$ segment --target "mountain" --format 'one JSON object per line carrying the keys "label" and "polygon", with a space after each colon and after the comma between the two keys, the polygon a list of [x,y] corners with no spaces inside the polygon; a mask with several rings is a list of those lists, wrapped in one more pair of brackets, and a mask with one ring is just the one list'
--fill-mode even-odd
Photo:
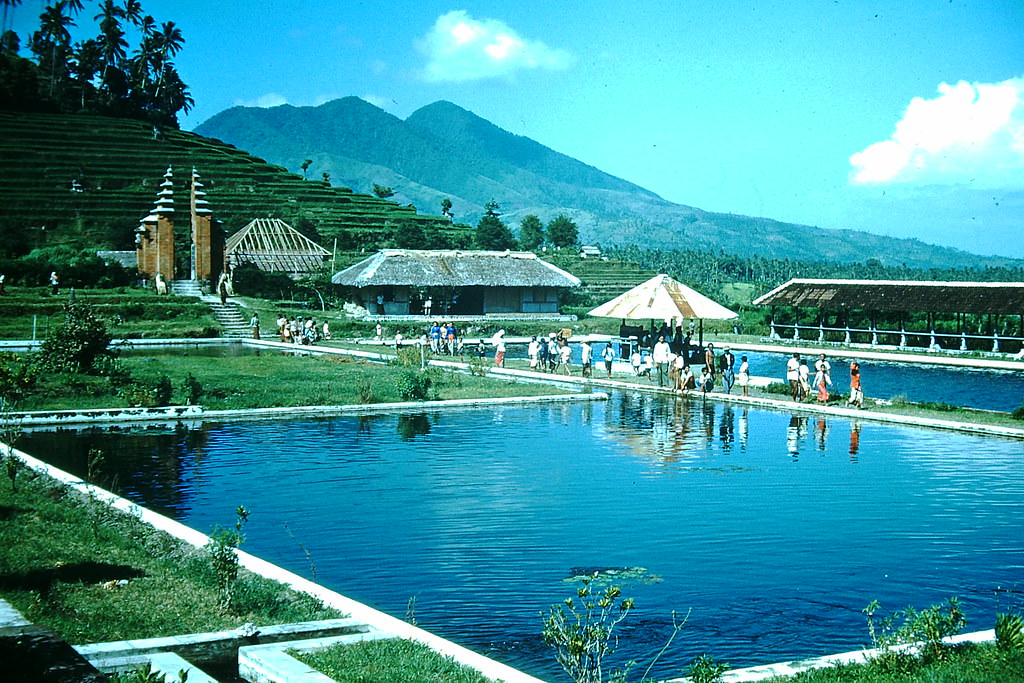
{"label": "mountain", "polygon": [[316,107],[232,108],[218,114],[196,128],[197,133],[226,141],[297,172],[307,158],[317,173],[327,171],[335,182],[368,191],[375,184],[395,188],[395,200],[435,213],[444,197],[452,200],[457,221],[474,225],[490,200],[498,201],[503,220],[515,229],[523,216],[534,213],[546,222],[562,212],[577,222],[583,241],[654,248],[722,250],[736,255],[848,263],[874,258],[887,265],[923,267],[953,267],[1018,264],[1014,260],[974,255],[960,250],[851,230],[826,229],[740,215],[714,213],[664,200],[656,194],[551,149],[527,137],[515,135],[448,101],[439,101],[417,110],[404,121],[358,98],[346,97]]}

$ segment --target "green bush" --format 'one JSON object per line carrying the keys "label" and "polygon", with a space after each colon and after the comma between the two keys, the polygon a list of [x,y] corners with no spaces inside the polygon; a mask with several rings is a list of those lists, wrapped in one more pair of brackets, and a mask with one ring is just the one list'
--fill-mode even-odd
{"label": "green bush", "polygon": [[433,373],[428,370],[424,371],[407,369],[400,374],[397,384],[397,389],[400,397],[404,400],[435,400],[437,396],[437,391],[434,385]]}
{"label": "green bush", "polygon": [[64,306],[65,322],[52,330],[42,345],[39,357],[41,366],[47,370],[84,373],[91,371],[97,359],[102,356],[111,354],[109,347],[112,338],[108,331],[105,323],[97,317],[92,307],[82,303],[69,303]]}
{"label": "green bush", "polygon": [[1019,420],[1024,420],[1024,404],[1014,410],[1012,413],[1012,418]]}
{"label": "green bush", "polygon": [[170,379],[166,375],[162,375],[157,381],[153,389],[154,401],[154,406],[166,406],[172,404],[173,394],[173,388]]}

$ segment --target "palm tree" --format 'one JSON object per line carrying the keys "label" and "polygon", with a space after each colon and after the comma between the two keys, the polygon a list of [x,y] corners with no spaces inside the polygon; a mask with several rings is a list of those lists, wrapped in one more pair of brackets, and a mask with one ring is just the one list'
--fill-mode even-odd
{"label": "palm tree", "polygon": [[69,29],[75,25],[74,21],[65,11],[67,7],[67,0],[62,0],[46,7],[40,17],[40,29],[33,36],[32,49],[39,58],[41,67],[49,66],[50,77],[49,94],[51,98],[55,97],[67,71],[67,57],[71,37]]}
{"label": "palm tree", "polygon": [[140,27],[143,20],[143,10],[139,0],[124,0],[123,14],[124,18],[134,26]]}
{"label": "palm tree", "polygon": [[[0,33],[5,33],[13,24],[13,9],[21,4],[21,0],[0,0],[0,3],[3,7],[3,12],[2,23],[0,23]],[[10,26],[8,23],[8,17],[10,13]]]}
{"label": "palm tree", "polygon": [[111,91],[112,70],[122,70],[126,54],[125,50],[127,46],[124,32],[121,25],[121,20],[125,14],[123,9],[112,0],[104,0],[100,13],[93,18],[100,21],[100,34],[99,42],[101,47],[103,67],[101,77],[101,89],[106,92],[108,103],[117,97]]}

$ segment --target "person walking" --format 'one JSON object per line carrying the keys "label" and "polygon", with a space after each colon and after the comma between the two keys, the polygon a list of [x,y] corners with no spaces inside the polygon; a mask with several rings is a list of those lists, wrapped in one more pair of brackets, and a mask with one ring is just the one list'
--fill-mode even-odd
{"label": "person walking", "polygon": [[606,376],[610,379],[612,375],[612,369],[615,356],[615,351],[611,342],[609,341],[602,352],[602,357],[604,361],[606,372]]}
{"label": "person walking", "polygon": [[750,381],[749,366],[747,356],[741,356],[741,361],[736,379],[738,385],[742,388],[743,396],[749,396],[749,385]]}
{"label": "person walking", "polygon": [[799,354],[794,353],[787,363],[787,367],[786,378],[790,386],[791,397],[793,401],[798,401],[800,394],[800,359]]}
{"label": "person walking", "polygon": [[864,395],[862,390],[860,366],[857,361],[850,362],[850,395],[846,406],[854,406],[858,408],[862,407]]}
{"label": "person walking", "polygon": [[258,340],[260,339],[260,321],[257,313],[254,312],[249,322],[250,327],[252,331],[252,338]]}
{"label": "person walking", "polygon": [[581,356],[582,376],[587,378],[592,377],[593,347],[585,338],[581,343]]}

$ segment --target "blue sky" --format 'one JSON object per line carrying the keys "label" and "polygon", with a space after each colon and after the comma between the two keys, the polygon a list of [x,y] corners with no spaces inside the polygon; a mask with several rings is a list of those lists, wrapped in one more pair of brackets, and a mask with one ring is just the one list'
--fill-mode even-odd
{"label": "blue sky", "polygon": [[[182,30],[187,44],[176,62],[197,103],[182,125],[189,129],[230,106],[315,105],[337,97],[357,95],[400,117],[439,99],[447,99],[503,127],[679,202],[713,211],[740,213],[833,228],[851,228],[961,247],[979,253],[1024,257],[1024,3],[1019,0],[819,0],[702,2],[658,0],[567,2],[340,2],[293,0],[242,3],[187,0],[142,0],[144,10],[159,21],[174,20]],[[40,10],[39,0],[26,0],[17,10],[16,27],[23,33]],[[78,20],[92,31],[93,2]]]}

